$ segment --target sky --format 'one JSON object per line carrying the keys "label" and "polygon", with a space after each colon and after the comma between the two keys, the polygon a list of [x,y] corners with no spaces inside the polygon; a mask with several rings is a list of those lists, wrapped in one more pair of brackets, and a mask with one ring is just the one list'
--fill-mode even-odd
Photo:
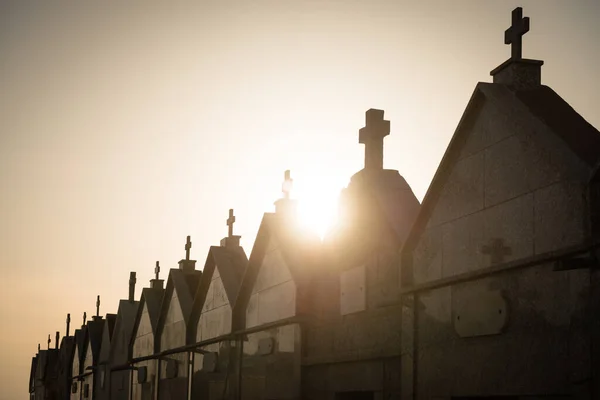
{"label": "sky", "polygon": [[102,296],[101,314],[117,311],[118,299],[127,298],[129,271],[137,271],[137,298],[152,276],[156,259],[160,261],[164,278],[183,256],[186,236],[192,236],[191,257],[203,265],[210,247],[227,234],[228,208],[236,209],[235,231],[249,255],[263,213],[273,211],[273,202],[280,197],[284,170],[291,169],[295,191],[306,224],[320,226],[334,213],[337,195],[364,163],[364,146],[358,143],[358,130],[364,126],[366,109],[382,108],[391,124],[391,135],[385,139],[384,168],[399,170],[421,201],[477,82],[492,80],[488,73],[511,55],[503,41],[513,7],[522,6],[532,25],[523,42],[523,57],[544,60],[541,80],[555,90],[594,126],[600,127],[600,80],[597,73],[600,60],[600,3],[596,0],[474,1],[320,0],[153,2],[42,2],[1,0],[0,5],[0,269],[5,287],[0,292],[0,400],[24,398],[27,388],[30,364],[40,342],[45,349],[47,335],[65,331],[65,314],[72,313],[71,331],[80,324],[83,312],[94,315],[96,295]]}

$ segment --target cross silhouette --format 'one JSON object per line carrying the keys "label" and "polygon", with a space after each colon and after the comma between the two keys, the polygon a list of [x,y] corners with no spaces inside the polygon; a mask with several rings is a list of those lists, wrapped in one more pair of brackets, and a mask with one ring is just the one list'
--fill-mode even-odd
{"label": "cross silhouette", "polygon": [[512,23],[510,28],[505,31],[505,44],[511,44],[511,60],[518,60],[522,59],[522,36],[530,30],[529,17],[523,17],[523,9],[520,7],[516,7],[512,12]]}
{"label": "cross silhouette", "polygon": [[100,302],[100,295],[97,296],[96,309],[96,316],[99,316]]}
{"label": "cross silhouette", "polygon": [[285,199],[289,199],[291,190],[292,190],[293,180],[291,177],[290,170],[286,170],[284,174],[284,181],[282,185],[282,190]]}
{"label": "cross silhouette", "polygon": [[481,250],[483,254],[490,255],[490,260],[491,264],[498,264],[504,262],[504,257],[512,254],[510,247],[505,246],[503,238],[494,238],[490,240],[490,244],[482,246]]}
{"label": "cross silhouette", "polygon": [[359,130],[359,143],[365,144],[365,169],[383,169],[383,140],[385,136],[389,135],[390,131],[390,122],[384,119],[384,110],[370,109],[366,113],[366,126]]}
{"label": "cross silhouette", "polygon": [[159,280],[160,267],[159,262],[160,261],[156,261],[155,270],[154,269],[155,275],[155,279],[158,280]]}
{"label": "cross silhouette", "polygon": [[235,210],[231,209],[229,211],[229,217],[226,222],[227,222],[228,228],[228,237],[232,237],[233,235],[233,224],[235,223],[236,219],[234,215],[234,211]]}
{"label": "cross silhouette", "polygon": [[192,246],[191,240],[190,236],[187,236],[186,245],[185,244],[186,256],[186,260],[189,260],[190,254],[190,250]]}

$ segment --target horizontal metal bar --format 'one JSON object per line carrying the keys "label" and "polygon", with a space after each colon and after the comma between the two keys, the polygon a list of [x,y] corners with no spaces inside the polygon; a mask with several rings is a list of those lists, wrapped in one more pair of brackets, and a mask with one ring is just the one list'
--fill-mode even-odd
{"label": "horizontal metal bar", "polygon": [[262,331],[296,323],[301,323],[306,322],[306,318],[296,316],[250,328],[243,329],[238,331],[202,341],[192,344],[178,347],[173,349],[169,349],[159,353],[142,357],[134,358],[125,364],[111,368],[111,371],[116,371],[132,369],[132,365],[140,362],[162,358],[170,355],[192,351],[199,347],[200,347],[228,340],[236,340],[241,336]]}
{"label": "horizontal metal bar", "polygon": [[464,273],[401,289],[401,296],[427,291],[429,291],[453,285],[476,280],[520,269],[531,267],[542,264],[559,260],[564,258],[591,251],[600,247],[600,242],[592,242],[570,247],[555,251],[548,252],[522,259],[508,262],[477,270]]}

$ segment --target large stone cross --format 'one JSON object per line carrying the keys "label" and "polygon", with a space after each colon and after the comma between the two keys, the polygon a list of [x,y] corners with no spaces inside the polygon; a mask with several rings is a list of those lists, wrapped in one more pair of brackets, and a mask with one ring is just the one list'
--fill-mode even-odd
{"label": "large stone cross", "polygon": [[190,254],[190,250],[192,245],[190,236],[187,236],[185,248],[186,252],[186,260],[189,260]]}
{"label": "large stone cross", "polygon": [[370,109],[366,113],[366,126],[359,130],[359,143],[365,144],[365,169],[383,169],[383,140],[385,136],[389,135],[390,131],[390,122],[383,119],[384,117],[384,110]]}
{"label": "large stone cross", "polygon": [[494,238],[490,240],[490,244],[482,246],[482,253],[490,256],[490,260],[491,264],[498,264],[504,262],[504,257],[512,254],[510,247],[505,246],[503,238]]}
{"label": "large stone cross", "polygon": [[155,268],[154,273],[155,271],[155,279],[158,280],[159,280],[160,267],[159,262],[160,261],[156,261]]}
{"label": "large stone cross", "polygon": [[230,237],[230,239],[233,235],[233,224],[235,223],[236,219],[234,215],[234,211],[235,210],[231,209],[229,211],[229,216],[226,222],[227,222],[228,228],[228,237]]}
{"label": "large stone cross", "polygon": [[518,60],[522,59],[522,36],[529,31],[529,17],[523,17],[523,9],[520,7],[516,7],[512,12],[512,24],[510,28],[505,31],[505,44],[511,44],[511,60]]}
{"label": "large stone cross", "polygon": [[292,189],[293,180],[291,177],[290,170],[286,170],[284,174],[284,181],[282,185],[282,190],[285,199],[289,199],[290,197],[290,193]]}

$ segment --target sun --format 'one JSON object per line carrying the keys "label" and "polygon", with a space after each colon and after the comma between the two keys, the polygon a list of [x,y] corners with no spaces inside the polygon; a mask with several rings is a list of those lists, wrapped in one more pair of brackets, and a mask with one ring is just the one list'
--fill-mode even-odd
{"label": "sun", "polygon": [[309,179],[299,179],[294,181],[293,195],[297,200],[297,220],[298,224],[302,229],[318,235],[322,240],[331,227],[335,224],[337,217],[338,200],[341,187],[339,187],[327,179],[327,177],[316,177],[314,176]]}

